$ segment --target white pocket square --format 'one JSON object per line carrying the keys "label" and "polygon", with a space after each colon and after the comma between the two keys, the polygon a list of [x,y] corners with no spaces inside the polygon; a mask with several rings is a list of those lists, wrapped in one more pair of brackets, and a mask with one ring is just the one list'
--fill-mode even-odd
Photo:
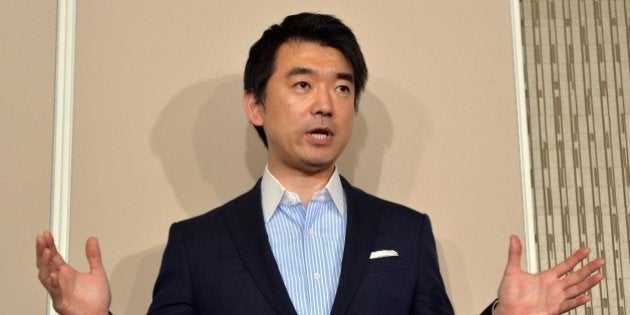
{"label": "white pocket square", "polygon": [[398,251],[392,250],[377,250],[379,251],[375,251],[371,252],[370,257],[370,259],[375,259],[389,257],[394,257],[399,256],[397,252]]}

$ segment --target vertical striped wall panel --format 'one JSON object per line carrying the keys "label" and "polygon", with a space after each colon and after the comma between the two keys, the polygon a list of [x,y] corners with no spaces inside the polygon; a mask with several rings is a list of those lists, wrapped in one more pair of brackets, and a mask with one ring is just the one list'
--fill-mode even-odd
{"label": "vertical striped wall panel", "polygon": [[630,0],[520,0],[522,46],[524,54],[525,91],[534,209],[534,220],[539,269],[546,269],[563,260],[580,246],[587,245],[598,255],[607,259],[604,282],[592,291],[592,302],[571,314],[630,314],[630,149],[630,47]]}

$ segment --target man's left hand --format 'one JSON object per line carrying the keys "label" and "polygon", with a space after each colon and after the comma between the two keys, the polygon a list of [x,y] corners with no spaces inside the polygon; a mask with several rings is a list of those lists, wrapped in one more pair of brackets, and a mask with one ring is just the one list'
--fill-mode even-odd
{"label": "man's left hand", "polygon": [[519,238],[513,235],[510,238],[510,244],[508,261],[503,278],[500,285],[498,295],[498,304],[495,310],[495,315],[514,315],[525,314],[530,315],[539,314],[552,315],[561,314],[585,304],[591,299],[586,293],[588,290],[599,283],[604,277],[602,273],[597,271],[605,264],[604,259],[599,258],[590,262],[576,271],[572,272],[575,266],[586,258],[591,250],[587,248],[580,248],[564,261],[552,268],[535,274],[529,274],[520,267],[522,248]]}

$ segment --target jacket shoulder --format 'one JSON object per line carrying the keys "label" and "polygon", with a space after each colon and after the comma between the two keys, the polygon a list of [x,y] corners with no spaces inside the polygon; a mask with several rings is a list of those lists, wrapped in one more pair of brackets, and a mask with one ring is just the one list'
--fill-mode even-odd
{"label": "jacket shoulder", "polygon": [[205,233],[211,233],[211,231],[223,232],[225,227],[224,217],[227,212],[236,211],[241,211],[245,208],[260,207],[260,181],[252,188],[252,189],[216,208],[210,210],[202,214],[180,221],[173,223],[172,228],[187,233],[195,233],[198,231],[202,231]]}
{"label": "jacket shoulder", "polygon": [[346,192],[346,197],[351,203],[353,199],[357,203],[364,204],[381,216],[389,216],[398,217],[401,219],[423,220],[428,219],[428,215],[401,204],[377,197],[349,184],[348,182],[344,180],[344,188]]}

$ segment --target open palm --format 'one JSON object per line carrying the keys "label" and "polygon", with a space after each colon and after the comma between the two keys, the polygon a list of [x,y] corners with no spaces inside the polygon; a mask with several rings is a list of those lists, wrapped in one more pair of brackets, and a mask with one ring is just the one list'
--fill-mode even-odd
{"label": "open palm", "polygon": [[511,236],[508,262],[498,291],[499,301],[495,314],[506,314],[515,315],[522,314],[533,315],[537,314],[552,315],[561,314],[584,304],[590,300],[589,296],[584,293],[597,284],[603,279],[603,275],[596,271],[604,265],[604,260],[600,258],[590,262],[576,271],[572,272],[576,265],[586,258],[591,250],[587,248],[582,248],[573,253],[569,258],[550,269],[542,271],[536,274],[530,274],[523,270],[520,265],[522,250],[520,240],[515,236]]}
{"label": "open palm", "polygon": [[90,238],[86,243],[86,254],[91,270],[87,273],[79,272],[65,262],[57,251],[51,234],[47,231],[37,237],[36,243],[38,275],[41,282],[50,294],[52,298],[54,307],[57,312],[64,315],[83,314],[107,314],[111,300],[109,285],[106,274],[101,261],[101,256],[98,241],[94,238]]}

